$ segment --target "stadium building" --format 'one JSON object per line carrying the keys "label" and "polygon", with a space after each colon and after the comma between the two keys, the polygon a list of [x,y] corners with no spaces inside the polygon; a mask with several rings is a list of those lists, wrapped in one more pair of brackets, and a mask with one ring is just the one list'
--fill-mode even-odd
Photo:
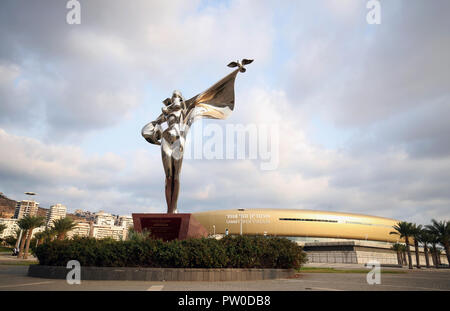
{"label": "stadium building", "polygon": [[[196,219],[208,230],[211,235],[222,236],[227,234],[234,235],[260,235],[286,237],[303,246],[308,255],[309,262],[336,263],[366,263],[373,260],[385,265],[398,265],[397,253],[392,248],[393,243],[405,243],[398,235],[390,234],[399,220],[374,216],[326,211],[286,209],[229,209],[193,213]],[[420,264],[425,265],[425,257],[422,248],[420,248]],[[441,264],[448,264],[446,256],[441,255]],[[413,264],[415,264],[415,254],[412,253]],[[411,252],[415,248],[411,246]]]}

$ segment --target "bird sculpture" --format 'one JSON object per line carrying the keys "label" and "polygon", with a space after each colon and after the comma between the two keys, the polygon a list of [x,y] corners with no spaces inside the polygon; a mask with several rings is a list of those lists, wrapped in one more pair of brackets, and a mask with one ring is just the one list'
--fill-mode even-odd
{"label": "bird sculpture", "polygon": [[253,62],[253,60],[246,59],[242,59],[242,61],[231,62],[226,66],[231,67],[239,67],[239,71],[241,72],[245,72],[247,70],[244,67],[244,66]]}

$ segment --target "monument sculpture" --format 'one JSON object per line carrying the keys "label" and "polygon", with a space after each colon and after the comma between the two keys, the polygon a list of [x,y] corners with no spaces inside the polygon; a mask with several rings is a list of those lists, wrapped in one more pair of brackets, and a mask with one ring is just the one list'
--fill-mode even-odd
{"label": "monument sculpture", "polygon": [[142,130],[142,136],[151,144],[160,145],[163,165],[165,173],[165,195],[167,206],[167,214],[133,214],[134,223],[137,230],[149,229],[153,236],[165,239],[184,238],[194,235],[206,235],[206,230],[189,214],[178,214],[177,204],[180,187],[180,175],[186,138],[191,125],[200,118],[225,119],[230,115],[234,108],[234,85],[237,73],[246,71],[244,66],[250,64],[254,60],[244,59],[242,61],[232,62],[227,66],[237,68],[205,91],[185,101],[180,91],[175,90],[170,98],[164,100],[161,114],[153,121],[145,125]]}

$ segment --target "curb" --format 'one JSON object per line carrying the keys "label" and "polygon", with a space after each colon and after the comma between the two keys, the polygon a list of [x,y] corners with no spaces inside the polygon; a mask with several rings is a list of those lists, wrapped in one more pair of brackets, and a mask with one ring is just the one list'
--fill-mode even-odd
{"label": "curb", "polygon": [[[166,268],[112,267],[81,267],[81,280],[119,280],[142,281],[206,281],[210,282],[219,281],[247,281],[276,279],[293,277],[296,273],[294,269],[212,269],[190,268]],[[28,276],[41,278],[60,279],[66,279],[67,273],[72,270],[62,266],[29,265]]]}

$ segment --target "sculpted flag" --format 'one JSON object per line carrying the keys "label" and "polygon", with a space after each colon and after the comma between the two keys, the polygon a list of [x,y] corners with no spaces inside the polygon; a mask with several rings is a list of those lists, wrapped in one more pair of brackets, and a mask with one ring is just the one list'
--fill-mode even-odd
{"label": "sculpted flag", "polygon": [[234,83],[239,69],[237,69],[216,83],[205,91],[186,101],[187,115],[185,120],[188,127],[197,119],[200,118],[221,119],[225,119],[230,115],[234,108],[235,95],[234,92]]}
{"label": "sculpted flag", "polygon": [[[181,137],[185,137],[190,127],[194,121],[200,118],[221,119],[225,119],[230,115],[234,108],[235,95],[234,92],[234,84],[238,72],[246,72],[244,66],[253,62],[254,60],[244,59],[240,62],[231,62],[228,67],[239,67],[232,72],[203,92],[182,103],[182,117],[180,121],[178,130]],[[159,140],[161,139],[163,131],[161,125],[162,121],[166,121],[163,114],[156,120],[145,125],[141,132],[143,137],[149,142],[153,144],[160,144]],[[171,107],[172,103],[170,97],[163,101],[166,107]],[[170,110],[172,108],[165,108]]]}

